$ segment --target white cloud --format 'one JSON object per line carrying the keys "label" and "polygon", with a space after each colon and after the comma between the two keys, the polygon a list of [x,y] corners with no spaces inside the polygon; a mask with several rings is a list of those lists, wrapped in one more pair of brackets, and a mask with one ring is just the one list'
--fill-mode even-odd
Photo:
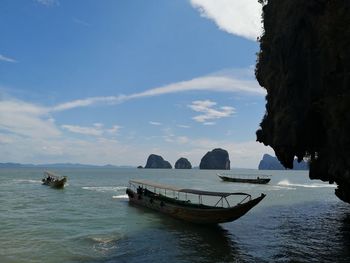
{"label": "white cloud", "polygon": [[87,27],[91,25],[87,22],[75,17],[71,18],[73,19],[73,22],[76,22],[74,23]]}
{"label": "white cloud", "polygon": [[239,93],[243,93],[249,95],[265,95],[265,91],[258,84],[255,80],[248,80],[238,79],[233,76],[215,75],[207,76],[196,78],[190,80],[178,82],[160,87],[129,95],[125,96],[124,100],[156,96],[168,94],[173,93],[185,92],[190,91],[205,91]]}
{"label": "white cloud", "polygon": [[217,124],[214,122],[204,122],[203,125],[210,126]]}
{"label": "white cloud", "polygon": [[108,96],[106,97],[94,97],[83,99],[76,100],[60,104],[50,108],[49,110],[53,112],[58,111],[63,111],[72,109],[80,107],[84,107],[93,105],[101,103],[114,104],[121,102],[124,96],[117,96],[119,97],[113,96]]}
{"label": "white cloud", "polygon": [[265,153],[267,153],[274,156],[274,152],[271,147],[267,147],[260,143],[253,141],[233,142],[229,140],[215,140],[203,138],[189,138],[185,144],[178,144],[174,139],[172,142],[173,147],[168,147],[165,149],[159,149],[160,152],[164,152],[167,159],[174,162],[181,156],[186,157],[192,164],[192,166],[199,166],[201,158],[209,151],[213,150],[215,148],[220,148],[224,149],[228,151],[231,163],[231,167],[242,168],[250,168],[257,169],[259,163]]}
{"label": "white cloud", "polygon": [[[121,143],[109,136],[117,132],[122,127],[115,125],[107,129],[100,123],[95,123],[88,127],[73,125],[65,125],[63,129],[85,134],[96,137],[95,141],[82,137],[78,138],[72,137],[67,133],[62,133],[55,121],[49,114],[47,109],[33,104],[12,100],[14,101],[0,101],[0,142],[1,146],[0,159],[5,161],[20,162],[26,163],[74,162],[97,164],[103,164],[107,163],[133,165],[143,164],[156,145],[158,150],[165,158],[173,163],[181,156],[188,158],[193,165],[197,165],[206,152],[218,147],[226,149],[229,153],[232,167],[256,168],[264,153],[274,154],[272,149],[254,141],[244,142],[233,142],[229,140],[215,140],[192,138],[183,135],[179,136],[168,128],[162,130],[164,134],[163,138],[168,144],[161,144],[158,136],[149,141],[145,140],[141,143],[132,139]],[[211,101],[203,103],[203,105],[213,105]]]}
{"label": "white cloud", "polygon": [[262,31],[261,17],[262,11],[262,7],[257,0],[190,0],[192,6],[198,10],[202,16],[214,21],[220,29],[229,33],[243,37],[252,40],[256,40],[261,35]]}
{"label": "white cloud", "polygon": [[222,92],[242,94],[256,96],[266,96],[266,90],[260,87],[254,77],[254,69],[250,68],[249,69],[227,70],[210,75],[191,79],[192,80],[182,81],[147,90],[142,92],[125,95],[98,97],[92,97],[84,99],[80,99],[60,104],[52,107],[48,109],[50,112],[63,111],[81,107],[86,107],[94,105],[103,104],[112,105],[125,102],[129,100],[138,99],[169,94],[193,91],[203,91]]}
{"label": "white cloud", "polygon": [[188,105],[188,107],[197,112],[203,113],[203,114],[193,117],[194,120],[198,122],[202,123],[205,125],[214,125],[215,123],[209,120],[213,120],[232,116],[235,112],[235,108],[227,106],[223,106],[217,109],[212,108],[217,105],[217,103],[209,100],[199,100],[197,101],[193,101],[191,105]]}
{"label": "white cloud", "polygon": [[21,101],[15,100],[10,101],[0,101],[0,130],[2,130],[13,133],[18,135],[25,136],[33,138],[47,138],[56,137],[60,136],[61,132],[56,127],[52,118],[48,114],[47,110],[43,107]]}
{"label": "white cloud", "polygon": [[162,124],[163,123],[153,121],[149,121],[149,124],[156,126],[161,126]]}
{"label": "white cloud", "polygon": [[14,59],[3,55],[1,53],[0,55],[0,61],[8,62],[12,63],[16,63],[18,61]]}
{"label": "white cloud", "polygon": [[76,125],[61,125],[61,128],[73,133],[75,133],[85,135],[100,137],[103,135],[108,134],[113,135],[117,134],[120,128],[120,126],[116,125],[109,129],[105,129],[102,124],[98,123],[94,123],[93,126],[89,127]]}
{"label": "white cloud", "polygon": [[62,128],[71,132],[86,135],[97,136],[101,136],[103,132],[101,129],[94,127],[86,127],[75,125],[61,125]]}
{"label": "white cloud", "polygon": [[115,135],[117,134],[121,127],[117,125],[114,125],[111,129],[107,129],[106,132],[110,134]]}
{"label": "white cloud", "polygon": [[54,6],[58,6],[60,4],[59,0],[34,0],[38,3],[48,7]]}
{"label": "white cloud", "polygon": [[176,142],[180,144],[185,144],[189,142],[189,138],[185,136],[180,136],[176,138]]}
{"label": "white cloud", "polygon": [[191,127],[188,125],[184,125],[181,124],[177,125],[177,127],[187,129]]}

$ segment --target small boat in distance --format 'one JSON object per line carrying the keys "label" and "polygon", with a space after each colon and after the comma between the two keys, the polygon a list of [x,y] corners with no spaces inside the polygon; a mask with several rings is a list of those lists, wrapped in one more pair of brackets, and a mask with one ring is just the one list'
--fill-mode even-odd
{"label": "small boat in distance", "polygon": [[45,185],[49,186],[53,188],[63,188],[65,183],[66,183],[67,179],[67,177],[65,176],[59,176],[51,172],[47,171],[44,172],[44,177],[42,180],[42,184]]}
{"label": "small boat in distance", "polygon": [[[185,189],[167,185],[159,184],[143,180],[129,180],[129,186],[126,190],[130,203],[155,210],[173,217],[179,219],[189,222],[199,224],[215,224],[233,221],[241,217],[260,202],[266,195],[264,194],[254,199],[249,194],[243,193],[214,192],[191,189]],[[236,199],[239,198],[238,203],[235,199],[235,206],[231,206],[229,199],[233,204],[231,198]]]}
{"label": "small boat in distance", "polygon": [[269,183],[271,179],[266,175],[257,175],[259,176],[251,175],[234,175],[220,174],[216,174],[224,181],[231,182],[244,183],[261,184],[265,184]]}

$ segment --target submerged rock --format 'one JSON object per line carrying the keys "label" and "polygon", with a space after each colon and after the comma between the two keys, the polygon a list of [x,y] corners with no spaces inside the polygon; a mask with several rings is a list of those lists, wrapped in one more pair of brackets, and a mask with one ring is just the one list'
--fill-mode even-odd
{"label": "submerged rock", "polygon": [[[268,154],[264,154],[263,157],[263,158],[260,162],[258,168],[260,170],[285,170],[286,168],[281,164],[277,158],[272,156]],[[300,163],[295,159],[294,158],[293,166],[293,170],[308,170],[308,165],[305,161],[301,161]]]}
{"label": "submerged rock", "polygon": [[350,69],[350,6],[349,1],[339,0],[268,0],[258,0],[265,3],[263,9],[264,33],[260,40],[260,51],[256,68],[256,77],[260,85],[267,90],[267,96],[266,113],[260,125],[261,129],[257,131],[257,140],[272,147],[281,163],[288,168],[293,168],[294,156],[300,161],[306,157],[310,163],[309,175],[311,179],[319,179],[333,183],[337,183],[336,195],[342,200],[350,203]]}
{"label": "submerged rock", "polygon": [[225,170],[229,170],[230,168],[230,163],[229,156],[227,151],[219,148],[218,148],[206,153],[205,155],[201,160],[199,168],[202,169],[208,169]]}
{"label": "submerged rock", "polygon": [[160,168],[161,169],[172,169],[172,167],[170,163],[162,158],[161,156],[153,154],[152,154],[148,157],[146,165],[144,168],[149,168],[156,169]]}
{"label": "submerged rock", "polygon": [[191,164],[188,160],[189,159],[184,158],[180,158],[180,159],[176,161],[175,165],[175,169],[192,169],[192,165]]}

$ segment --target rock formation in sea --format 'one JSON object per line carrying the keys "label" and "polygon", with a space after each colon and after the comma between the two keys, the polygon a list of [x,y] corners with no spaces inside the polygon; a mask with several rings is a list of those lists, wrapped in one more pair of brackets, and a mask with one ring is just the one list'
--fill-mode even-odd
{"label": "rock formation in sea", "polygon": [[211,151],[207,152],[201,160],[199,168],[202,169],[208,169],[225,170],[229,170],[230,168],[230,163],[229,156],[227,151],[219,148],[218,148]]}
{"label": "rock formation in sea", "polygon": [[170,163],[162,158],[161,156],[153,154],[152,154],[148,157],[146,165],[144,168],[161,169],[172,169],[172,167]]}
{"label": "rock formation in sea", "polygon": [[192,165],[191,164],[188,160],[189,159],[183,158],[181,158],[177,160],[175,164],[175,169],[192,169]]}
{"label": "rock formation in sea", "polygon": [[[264,154],[262,159],[259,164],[258,169],[261,170],[285,170],[286,168],[281,164],[277,158],[268,154]],[[301,161],[300,163],[295,159],[294,158],[293,166],[293,170],[308,170],[308,165],[305,161]]]}
{"label": "rock formation in sea", "polygon": [[140,165],[136,167],[139,169],[143,169],[143,167],[144,166]]}
{"label": "rock formation in sea", "polygon": [[264,33],[260,40],[260,50],[256,67],[256,77],[260,85],[267,90],[267,96],[266,113],[257,132],[257,140],[272,147],[275,151],[277,157],[285,167],[292,168],[295,155],[300,162],[305,157],[310,160],[310,166],[309,175],[311,179],[321,179],[338,185],[335,194],[342,200],[350,203],[350,50],[350,6],[349,1],[339,0],[258,0],[264,3],[263,11]]}

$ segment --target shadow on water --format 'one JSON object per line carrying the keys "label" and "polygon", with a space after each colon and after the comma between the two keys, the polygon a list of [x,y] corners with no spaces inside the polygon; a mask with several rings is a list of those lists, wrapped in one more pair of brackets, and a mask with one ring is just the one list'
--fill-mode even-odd
{"label": "shadow on water", "polygon": [[341,233],[342,245],[340,251],[340,258],[344,259],[343,263],[344,262],[349,262],[350,260],[350,249],[349,251],[350,245],[350,209],[347,208],[347,210],[345,214],[344,212],[344,216],[341,220],[342,223],[340,228],[339,231]]}
{"label": "shadow on water", "polygon": [[[255,245],[255,248],[260,247],[260,249],[255,251],[257,257],[263,260],[275,262],[350,262],[350,253],[348,249],[350,244],[350,217],[348,204],[339,203],[331,204],[320,202],[305,203],[301,206],[279,207],[270,208],[269,214],[261,217],[266,223],[259,232],[259,239],[255,240],[252,245]],[[247,239],[242,242],[248,243]],[[265,251],[261,250],[265,247]]]}
{"label": "shadow on water", "polygon": [[228,231],[219,225],[205,226],[196,225],[183,222],[172,219],[167,220],[165,218],[162,223],[165,230],[171,232],[178,242],[178,249],[181,250],[181,254],[176,258],[182,262],[243,262],[240,250],[237,243],[235,241],[235,237]]}
{"label": "shadow on water", "polygon": [[131,216],[138,218],[132,223],[138,225],[142,224],[145,227],[140,227],[135,231],[130,231],[123,239],[119,240],[113,251],[109,251],[109,255],[98,261],[94,260],[93,262],[126,262],[130,263],[135,262],[189,262],[193,263],[218,262],[248,262],[248,260],[244,260],[238,245],[235,241],[235,237],[222,227],[218,225],[210,226],[203,226],[187,223],[147,209],[128,205],[132,211]]}

